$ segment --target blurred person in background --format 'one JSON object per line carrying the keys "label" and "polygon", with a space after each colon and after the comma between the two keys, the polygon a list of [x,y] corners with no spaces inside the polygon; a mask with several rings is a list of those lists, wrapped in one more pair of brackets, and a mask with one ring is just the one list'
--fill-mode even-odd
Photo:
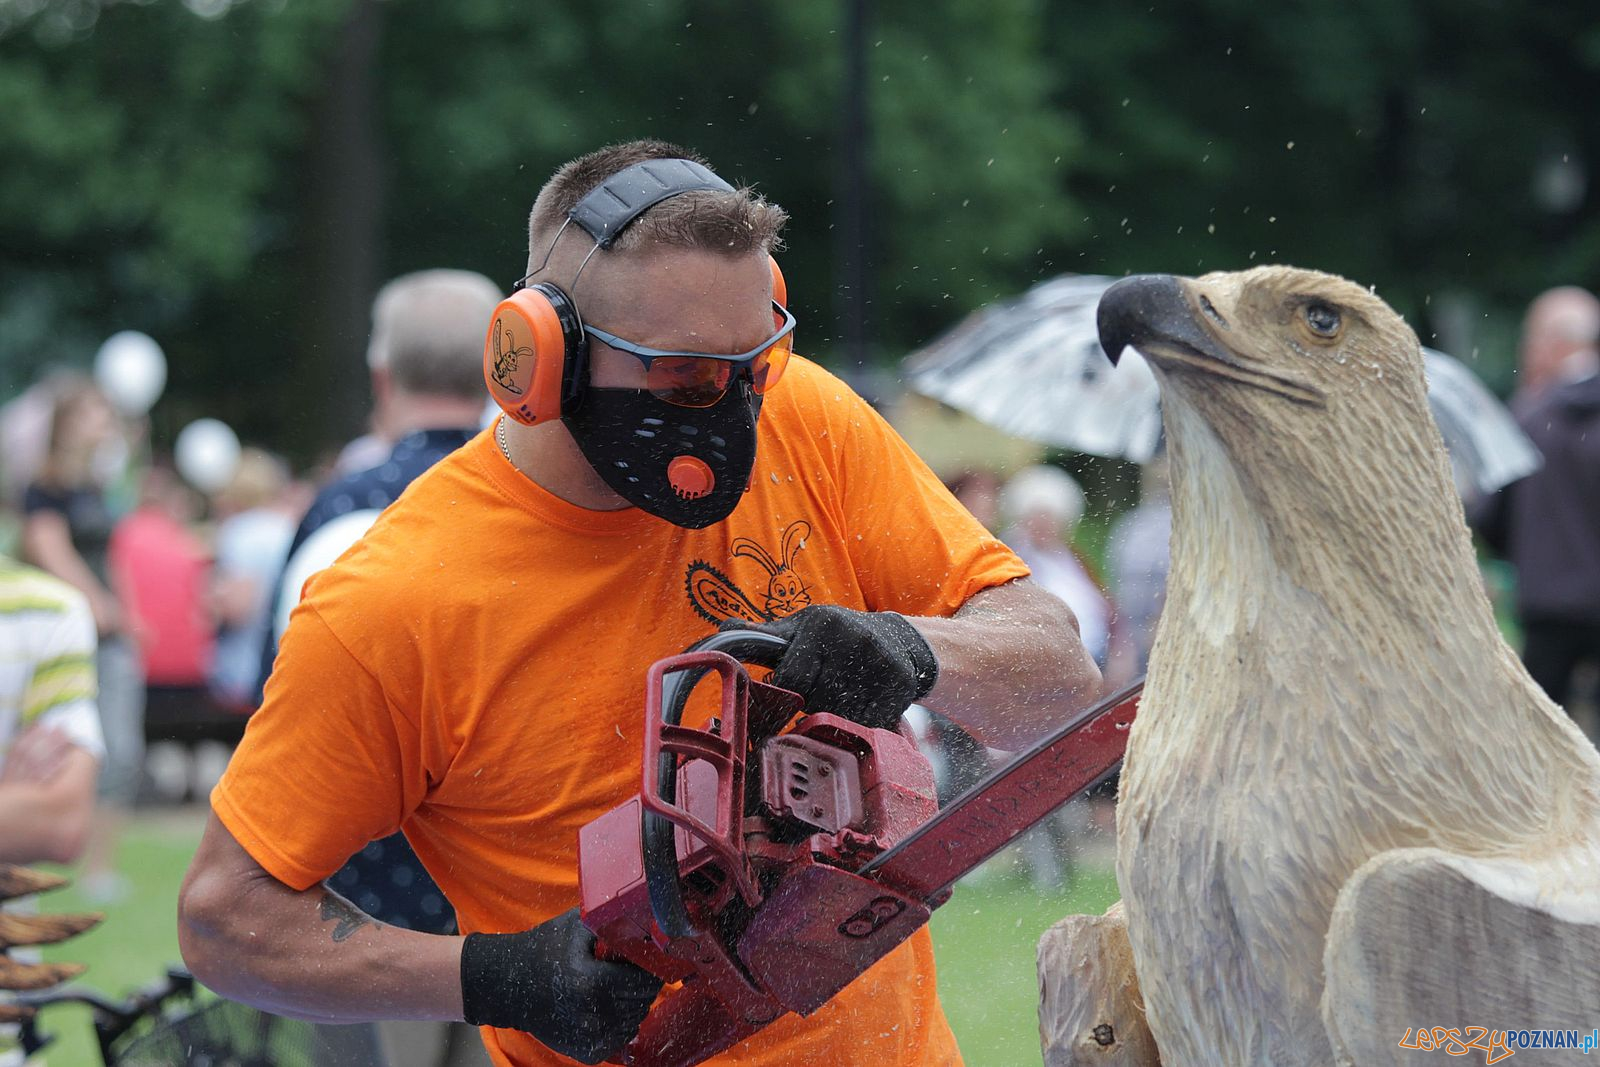
{"label": "blurred person in background", "polygon": [[[1105,666],[1112,618],[1111,602],[1073,546],[1072,535],[1086,508],[1085,495],[1075,479],[1057,466],[1041,464],[1024,468],[1005,482],[998,494],[999,513],[1006,525],[1001,539],[1031,568],[1033,581],[1066,603],[1076,617],[1083,646],[1100,666]],[[1063,888],[1070,872],[1071,843],[1087,814],[1080,802],[1062,807],[1021,837],[1020,850],[1034,885],[1043,891]]]}
{"label": "blurred person in background", "polygon": [[[374,422],[396,441],[375,467],[336,479],[318,493],[290,541],[288,560],[271,594],[274,632],[265,634],[267,648],[274,648],[307,578],[342,554],[413,479],[473,438],[480,431],[484,397],[483,348],[485,331],[502,292],[491,280],[473,272],[439,269],[404,275],[387,283],[375,297],[367,356],[375,399]],[[455,914],[401,832],[368,844],[328,880],[328,884],[378,921],[406,929],[445,934],[456,932]],[[393,1067],[488,1064],[487,1053],[475,1030],[467,1025],[392,1020],[379,1025],[385,1053]],[[256,659],[270,673],[272,656]]]}
{"label": "blurred person in background", "polygon": [[193,531],[204,503],[167,462],[153,463],[141,479],[139,505],[115,526],[108,548],[111,571],[133,615],[145,682],[144,738],[148,748],[145,764],[157,787],[172,799],[185,800],[191,789],[192,744],[218,729],[218,711],[208,696],[207,681],[214,653],[215,623],[210,604],[211,561],[209,548]]}
{"label": "blurred person in background", "polygon": [[471,439],[482,428],[483,394],[482,346],[485,326],[501,294],[494,282],[477,273],[439,268],[394,278],[378,292],[373,304],[371,333],[366,354],[374,396],[373,423],[396,441],[381,461],[366,469],[338,477],[318,492],[291,539],[287,563],[272,592],[273,625],[258,660],[257,697],[271,672],[276,646],[306,578],[338,557],[415,477]]}
{"label": "blurred person in background", "polygon": [[0,472],[0,506],[20,507],[26,490],[37,480],[49,448],[50,426],[58,398],[67,390],[81,385],[84,377],[78,373],[57,370],[43,375],[33,384],[0,407]]}
{"label": "blurred person in background", "polygon": [[90,836],[99,764],[105,753],[95,700],[95,625],[87,598],[66,583],[0,554],[0,753],[0,862],[22,864],[44,861],[64,864],[76,861]]}
{"label": "blurred person in background", "polygon": [[1005,483],[999,494],[999,512],[1007,524],[1000,538],[1028,564],[1036,583],[1068,604],[1076,617],[1082,642],[1098,665],[1105,665],[1112,610],[1103,586],[1073,546],[1072,533],[1085,512],[1084,491],[1070,475],[1058,467],[1040,464],[1023,469]]}
{"label": "blurred person in background", "polygon": [[1600,301],[1588,291],[1576,286],[1561,286],[1544,291],[1530,304],[1525,316],[1519,351],[1519,380],[1509,405],[1520,420],[1549,389],[1564,382],[1590,376],[1600,369],[1600,358],[1596,351],[1596,336],[1600,329]]}
{"label": "blurred person in background", "polygon": [[385,462],[396,441],[385,433],[376,408],[368,420],[368,431],[349,441],[338,450],[331,460],[330,474],[332,478],[339,478],[365,471]]}
{"label": "blurred person in background", "polygon": [[1510,562],[1516,574],[1515,611],[1523,633],[1523,663],[1552,700],[1570,710],[1579,696],[1574,686],[1582,668],[1600,668],[1600,353],[1600,300],[1582,289],[1563,287],[1541,294],[1529,309],[1523,346],[1524,366],[1537,371],[1537,381],[1519,389],[1518,422],[1544,458],[1540,469],[1475,503],[1469,518],[1492,550]]}
{"label": "blurred person in background", "polygon": [[947,488],[975,519],[992,532],[999,528],[999,496],[1002,479],[998,473],[990,469],[974,468],[962,472],[947,480]]}
{"label": "blurred person in background", "polygon": [[21,548],[24,559],[76,588],[87,599],[97,632],[96,667],[99,711],[106,752],[99,780],[100,806],[85,857],[84,893],[93,900],[110,901],[125,892],[126,881],[115,871],[115,846],[125,814],[137,798],[143,762],[144,683],[131,615],[108,567],[108,547],[116,519],[107,501],[106,488],[127,462],[128,446],[113,407],[88,378],[61,379],[51,415],[46,453],[37,476],[24,492]]}
{"label": "blurred person in background", "polygon": [[[97,778],[104,748],[95,699],[95,626],[88,602],[80,591],[40,571],[0,554],[0,864],[71,863],[79,857],[91,833]],[[25,1062],[15,1023],[0,1023],[0,1066],[17,1067]],[[20,962],[35,963],[42,957],[35,947],[11,947],[5,956]],[[38,910],[32,897],[5,902],[5,911],[28,914]]]}
{"label": "blurred person in background", "polygon": [[216,523],[213,538],[213,605],[218,628],[209,681],[213,697],[226,708],[243,714],[256,708],[262,645],[270,639],[273,595],[298,524],[311,501],[303,484],[292,478],[286,462],[260,448],[245,447],[233,479],[213,500]]}
{"label": "blurred person in background", "polygon": [[1116,607],[1106,671],[1107,691],[1120,690],[1145,674],[1156,627],[1165,600],[1167,576],[1170,568],[1170,543],[1172,520],[1168,460],[1162,451],[1140,469],[1140,500],[1136,507],[1119,516],[1112,527],[1106,551]]}

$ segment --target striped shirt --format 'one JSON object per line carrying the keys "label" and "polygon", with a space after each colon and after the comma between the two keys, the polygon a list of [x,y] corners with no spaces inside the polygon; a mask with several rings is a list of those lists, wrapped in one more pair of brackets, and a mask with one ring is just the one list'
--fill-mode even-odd
{"label": "striped shirt", "polygon": [[0,751],[6,751],[19,733],[38,722],[60,729],[79,746],[104,759],[104,745],[96,707],[95,628],[87,601],[76,589],[38,570],[0,556]]}

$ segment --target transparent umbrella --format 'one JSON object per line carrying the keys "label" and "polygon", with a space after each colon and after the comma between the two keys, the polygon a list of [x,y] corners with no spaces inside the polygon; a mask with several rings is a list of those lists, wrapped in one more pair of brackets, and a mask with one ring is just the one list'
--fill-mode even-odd
{"label": "transparent umbrella", "polygon": [[[1014,435],[1058,447],[1144,463],[1154,456],[1161,442],[1160,390],[1146,361],[1130,348],[1113,367],[1100,348],[1095,313],[1101,294],[1119,278],[1071,274],[1043,282],[1012,300],[983,307],[903,362],[907,386]],[[1458,489],[1465,495],[1491,492],[1537,469],[1541,457],[1506,409],[1466,366],[1444,353],[1423,348],[1430,406],[1450,454]]]}

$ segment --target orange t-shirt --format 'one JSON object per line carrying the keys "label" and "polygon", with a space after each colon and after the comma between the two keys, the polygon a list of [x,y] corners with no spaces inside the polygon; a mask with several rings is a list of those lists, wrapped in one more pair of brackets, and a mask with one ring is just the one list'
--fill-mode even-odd
{"label": "orange t-shirt", "polygon": [[[764,405],[750,490],[729,518],[705,530],[684,530],[633,508],[599,513],[561,501],[512,468],[486,432],[418,478],[336,565],[312,577],[288,628],[264,699],[211,801],[222,823],[268,872],[298,890],[319,883],[368,842],[401,829],[456,910],[462,933],[523,931],[577,903],[577,831],[640,788],[644,676],[651,662],[687,648],[726,617],[772,618],[814,603],[924,615],[950,615],[975,592],[1028,574],[1020,560],[978,525],[872,409],[823,369],[797,358]],[[806,1020],[788,1015],[713,1062],[739,1064],[953,1065],[961,1061],[936,995],[931,941],[925,928]],[[523,1032],[485,1029],[491,1051],[499,1064],[570,1064]]]}

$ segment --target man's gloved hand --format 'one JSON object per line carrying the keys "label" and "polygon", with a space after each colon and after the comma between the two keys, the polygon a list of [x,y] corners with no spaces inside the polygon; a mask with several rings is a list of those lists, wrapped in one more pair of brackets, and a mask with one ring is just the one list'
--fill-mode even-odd
{"label": "man's gloved hand", "polygon": [[928,694],[938,677],[938,661],[924,638],[908,620],[893,612],[862,612],[834,605],[814,605],[782,618],[757,625],[730,618],[720,629],[751,629],[784,638],[790,643],[773,672],[771,684],[801,694],[811,711],[828,711],[870,727],[894,729],[907,706]]}
{"label": "man's gloved hand", "polygon": [[466,1022],[525,1031],[556,1052],[590,1065],[618,1056],[637,1033],[663,982],[632,963],[601,961],[594,956],[595,936],[581,923],[577,906],[523,933],[467,935],[460,966]]}

